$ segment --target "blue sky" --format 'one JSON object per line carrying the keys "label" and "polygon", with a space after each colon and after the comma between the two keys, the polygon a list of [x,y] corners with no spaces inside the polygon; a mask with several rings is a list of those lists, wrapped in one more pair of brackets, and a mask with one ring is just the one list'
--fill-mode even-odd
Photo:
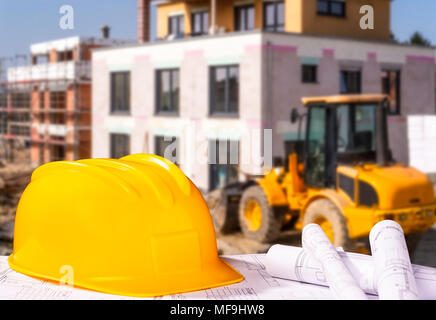
{"label": "blue sky", "polygon": [[[111,28],[111,38],[136,39],[136,19],[137,15],[136,8],[137,0],[0,0],[0,57],[25,53],[29,53],[29,44],[76,35],[89,36],[100,36],[100,27],[107,23]],[[396,37],[402,41],[407,40],[415,30],[419,31],[436,46],[436,19],[433,18],[436,11],[436,0],[392,0],[392,15],[391,28]],[[73,5],[75,30],[63,30],[59,28],[59,9],[63,4]]]}

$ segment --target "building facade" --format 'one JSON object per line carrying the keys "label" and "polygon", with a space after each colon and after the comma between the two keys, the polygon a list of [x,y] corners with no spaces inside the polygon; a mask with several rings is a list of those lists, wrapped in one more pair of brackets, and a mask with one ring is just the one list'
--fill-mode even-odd
{"label": "building facade", "polygon": [[0,119],[3,119],[1,127],[2,129],[0,138],[8,141],[9,148],[7,153],[13,154],[18,141],[23,142],[30,151],[30,162],[34,165],[39,165],[50,161],[67,160],[73,160],[91,157],[91,50],[116,44],[123,44],[128,42],[103,38],[96,38],[73,37],[58,40],[34,44],[30,48],[30,64],[7,68],[7,81],[3,82],[2,99],[0,99]]}
{"label": "building facade", "polygon": [[259,174],[270,157],[284,157],[286,141],[298,139],[298,126],[289,122],[292,107],[298,107],[301,114],[305,112],[300,97],[348,93],[388,93],[392,99],[389,121],[389,136],[394,158],[407,164],[409,160],[407,140],[407,116],[411,114],[434,114],[435,108],[434,49],[395,44],[379,41],[254,30],[242,32],[158,42],[117,48],[94,50],[93,55],[93,112],[92,123],[93,157],[120,157],[126,154],[143,152],[160,154],[178,163],[187,175],[203,190],[209,190],[243,178],[243,173]]}
{"label": "building facade", "polygon": [[[157,38],[164,39],[170,36],[181,37],[190,37],[210,33],[223,33],[261,29],[272,31],[311,34],[316,35],[330,35],[377,40],[389,40],[391,36],[390,25],[390,0],[241,0],[193,0],[187,1],[171,0],[169,1],[159,1],[157,13]],[[361,10],[362,6],[372,6],[374,18],[374,29],[362,29],[359,22],[362,17]],[[139,12],[148,7],[145,3],[150,1],[139,0]]]}

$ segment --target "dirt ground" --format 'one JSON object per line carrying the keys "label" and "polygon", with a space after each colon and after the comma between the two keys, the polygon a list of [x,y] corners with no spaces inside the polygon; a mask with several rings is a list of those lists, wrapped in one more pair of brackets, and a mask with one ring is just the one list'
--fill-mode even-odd
{"label": "dirt ground", "polygon": [[0,226],[14,219],[16,207],[23,191],[30,181],[31,172],[35,169],[27,164],[21,163],[7,164],[0,161]]}

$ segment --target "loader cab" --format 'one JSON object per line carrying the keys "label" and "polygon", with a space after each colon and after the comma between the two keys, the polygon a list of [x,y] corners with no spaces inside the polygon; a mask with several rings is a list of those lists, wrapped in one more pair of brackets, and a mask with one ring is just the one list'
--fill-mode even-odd
{"label": "loader cab", "polygon": [[337,165],[348,165],[352,166],[370,163],[375,163],[380,166],[385,166],[391,161],[387,137],[387,127],[386,114],[388,106],[388,98],[383,95],[344,95],[338,96],[303,99],[303,103],[308,107],[306,122],[306,129],[304,159],[305,168],[304,173],[305,186],[316,188],[331,188],[335,186]]}

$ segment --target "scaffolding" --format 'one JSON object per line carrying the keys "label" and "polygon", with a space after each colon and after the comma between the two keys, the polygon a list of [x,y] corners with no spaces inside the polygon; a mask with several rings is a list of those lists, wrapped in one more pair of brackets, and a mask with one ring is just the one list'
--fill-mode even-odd
{"label": "scaffolding", "polygon": [[[73,53],[72,49],[55,51],[56,59],[50,56],[54,53],[36,54],[32,55],[30,60],[27,56],[17,56],[12,59],[4,59],[0,61],[11,62],[0,64],[0,143],[2,147],[0,151],[0,159],[7,162],[25,161],[37,165],[52,161],[69,160],[75,160],[86,157],[90,157],[91,149],[91,75],[89,59],[84,60],[80,43]],[[25,154],[19,158],[16,156],[24,150]],[[67,39],[64,47],[68,48]]]}
{"label": "scaffolding", "polygon": [[0,58],[0,152],[0,160],[7,162],[13,162],[24,163],[28,162],[30,155],[29,145],[30,141],[30,131],[31,121],[30,117],[31,97],[31,83],[23,81],[17,81],[7,72],[13,68],[17,68],[28,63],[28,57],[25,55],[16,55],[12,57]]}

